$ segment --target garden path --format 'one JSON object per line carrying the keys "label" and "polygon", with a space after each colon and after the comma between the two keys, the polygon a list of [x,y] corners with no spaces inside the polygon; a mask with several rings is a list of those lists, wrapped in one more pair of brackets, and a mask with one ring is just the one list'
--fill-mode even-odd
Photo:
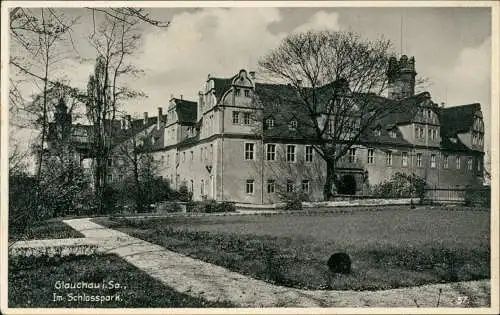
{"label": "garden path", "polygon": [[439,307],[464,307],[468,305],[458,303],[465,291],[469,296],[469,301],[473,301],[475,306],[489,306],[489,294],[484,290],[490,286],[490,280],[465,282],[449,284],[428,285],[417,287],[377,291],[344,291],[302,290],[274,285],[242,275],[219,266],[197,260],[178,253],[167,250],[162,247],[97,224],[87,218],[67,220],[64,222],[90,239],[96,241],[99,245],[98,251],[116,254],[125,260],[176,291],[205,299],[209,301],[229,301],[241,307],[418,307],[436,307],[440,288],[442,290]]}

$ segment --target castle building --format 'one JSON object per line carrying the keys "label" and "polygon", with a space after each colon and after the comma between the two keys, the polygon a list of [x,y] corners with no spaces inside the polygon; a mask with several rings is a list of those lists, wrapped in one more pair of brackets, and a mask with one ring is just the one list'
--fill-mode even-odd
{"label": "castle building", "polygon": [[[209,75],[197,101],[171,97],[165,115],[160,107],[156,117],[144,117],[143,140],[147,144],[147,153],[162,165],[157,174],[168,180],[175,189],[185,186],[193,192],[193,200],[209,199],[257,204],[277,203],[281,193],[302,191],[312,200],[322,200],[327,165],[316,151],[314,137],[309,137],[307,119],[298,106],[296,90],[288,85],[257,83],[254,72],[243,69],[230,78],[220,78]],[[341,194],[367,194],[372,186],[387,180],[397,172],[417,175],[425,180],[429,186],[439,188],[462,188],[479,185],[483,182],[484,128],[481,106],[477,103],[450,107],[440,106],[433,102],[428,92],[415,94],[415,59],[402,56],[399,60],[391,57],[387,73],[389,81],[388,97],[372,96],[380,106],[390,102],[398,102],[400,109],[372,123],[336,165],[337,192]],[[349,89],[344,85],[343,92]]]}

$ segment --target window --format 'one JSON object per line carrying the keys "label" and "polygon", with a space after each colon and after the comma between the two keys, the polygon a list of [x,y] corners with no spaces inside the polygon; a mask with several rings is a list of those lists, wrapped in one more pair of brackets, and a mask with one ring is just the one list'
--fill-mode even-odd
{"label": "window", "polygon": [[428,128],[428,138],[431,139],[432,139],[432,129],[430,128]]}
{"label": "window", "polygon": [[204,180],[202,179],[200,183],[200,193],[202,197],[204,194]]}
{"label": "window", "polygon": [[376,136],[380,136],[381,134],[381,128],[379,127],[377,127],[374,132]]}
{"label": "window", "polygon": [[402,152],[402,166],[404,167],[408,166],[408,153],[406,152]]}
{"label": "window", "polygon": [[237,111],[233,111],[232,114],[232,120],[233,124],[239,124],[239,112]]}
{"label": "window", "polygon": [[389,132],[390,137],[392,138],[396,138],[396,131],[393,129],[392,128]]}
{"label": "window", "polygon": [[419,137],[423,139],[424,137],[424,129],[425,128],[421,127],[419,133]]}
{"label": "window", "polygon": [[461,164],[460,158],[458,155],[456,158],[456,169],[460,169],[461,167],[460,163]]}
{"label": "window", "polygon": [[274,126],[274,119],[272,118],[268,118],[266,121],[267,130],[268,129],[272,129]]}
{"label": "window", "polygon": [[432,168],[436,168],[436,155],[434,154],[431,155],[430,167]]}
{"label": "window", "polygon": [[186,157],[186,153],[184,151],[183,153],[182,162],[185,162]]}
{"label": "window", "polygon": [[107,161],[107,166],[111,167],[113,165],[113,161],[112,158],[108,158]]}
{"label": "window", "polygon": [[201,147],[200,150],[200,161],[204,160],[203,159],[203,147]]}
{"label": "window", "polygon": [[240,96],[240,89],[239,88],[235,88],[235,96]]}
{"label": "window", "polygon": [[113,181],[113,177],[112,174],[108,174],[107,177],[107,182],[110,183]]}
{"label": "window", "polygon": [[356,159],[356,149],[354,148],[350,148],[349,151],[348,155],[348,159],[349,163],[354,163]]}
{"label": "window", "polygon": [[273,161],[275,160],[276,152],[276,145],[274,144],[267,144],[266,149],[266,159],[269,161]]}
{"label": "window", "polygon": [[297,128],[297,121],[295,120],[293,120],[291,121],[289,126],[291,130],[296,130]]}
{"label": "window", "polygon": [[295,186],[293,182],[294,181],[288,180],[287,179],[286,190],[288,192],[294,192],[295,190]]}
{"label": "window", "polygon": [[253,179],[250,179],[246,180],[246,193],[249,194],[253,194],[254,192],[254,181]]}
{"label": "window", "polygon": [[254,160],[254,150],[255,144],[253,143],[245,143],[245,160]]}
{"label": "window", "polygon": [[475,133],[473,133],[472,140],[472,144],[475,145],[478,143],[477,138],[477,134]]}
{"label": "window", "polygon": [[245,97],[249,97],[249,96],[250,92],[249,94],[250,91],[246,89],[245,88],[244,93]]}
{"label": "window", "polygon": [[430,119],[428,120],[432,120],[432,116],[433,117],[431,109],[428,109],[427,112],[427,117]]}
{"label": "window", "polygon": [[422,155],[421,153],[417,153],[416,156],[416,163],[418,167],[421,167],[422,165]]}
{"label": "window", "polygon": [[267,193],[274,193],[275,191],[275,180],[267,180]]}
{"label": "window", "polygon": [[374,164],[374,150],[373,148],[369,148],[368,151],[368,164]]}
{"label": "window", "polygon": [[308,162],[312,162],[313,160],[313,147],[309,145],[305,146],[305,161]]}
{"label": "window", "polygon": [[472,159],[469,158],[467,161],[467,169],[470,171],[472,171]]}
{"label": "window", "polygon": [[250,124],[250,113],[244,113],[243,116],[243,123],[247,125]]}
{"label": "window", "polygon": [[190,156],[191,162],[194,158],[194,152],[192,151],[190,151]]}
{"label": "window", "polygon": [[295,145],[287,145],[287,157],[286,155],[287,162],[295,162]]}
{"label": "window", "polygon": [[306,193],[309,193],[310,184],[309,180],[303,180],[302,183],[302,191]]}
{"label": "window", "polygon": [[123,180],[123,175],[121,174],[118,175],[118,179],[121,183]]}
{"label": "window", "polygon": [[449,165],[448,159],[448,155],[443,155],[443,167],[444,169],[448,169]]}
{"label": "window", "polygon": [[479,158],[477,160],[477,171],[480,172],[482,171],[482,160],[483,159]]}
{"label": "window", "polygon": [[386,165],[392,165],[392,151],[386,151]]}

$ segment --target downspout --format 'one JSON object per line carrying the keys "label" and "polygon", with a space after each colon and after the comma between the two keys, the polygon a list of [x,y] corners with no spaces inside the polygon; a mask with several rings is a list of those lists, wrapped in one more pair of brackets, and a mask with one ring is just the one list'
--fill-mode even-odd
{"label": "downspout", "polygon": [[225,108],[221,103],[222,113],[222,123],[221,142],[221,200],[224,201],[224,153],[224,134],[225,130],[224,126],[225,120]]}

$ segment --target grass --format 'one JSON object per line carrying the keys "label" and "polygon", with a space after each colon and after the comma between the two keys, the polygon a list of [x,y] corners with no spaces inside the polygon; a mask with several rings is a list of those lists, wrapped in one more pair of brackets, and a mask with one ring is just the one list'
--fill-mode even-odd
{"label": "grass", "polygon": [[35,240],[36,239],[50,239],[73,238],[80,238],[84,237],[84,235],[73,229],[62,221],[61,219],[52,219],[40,222],[37,222],[30,226],[25,229],[27,230],[21,231],[9,230],[9,241]]}
{"label": "grass", "polygon": [[[216,264],[241,273],[276,284],[307,289],[376,290],[436,283],[483,279],[490,278],[489,211],[451,211],[441,208],[429,208],[423,207],[412,210],[390,207],[385,210],[375,212],[350,210],[343,213],[326,213],[304,216],[294,215],[202,217],[183,217],[131,219],[119,218],[94,220],[99,223],[192,257]],[[325,264],[331,254],[338,251],[346,251],[353,261],[353,272],[349,275],[331,275]]]}
{"label": "grass", "polygon": [[[9,297],[8,303],[10,308],[61,308],[65,307],[74,308],[100,307],[105,308],[138,308],[143,307],[152,308],[157,307],[161,308],[174,307],[178,308],[193,307],[232,307],[230,303],[222,302],[218,303],[210,302],[179,293],[165,286],[142,271],[127,263],[116,255],[93,255],[91,256],[68,256],[63,258],[31,257],[9,261],[8,285]],[[112,289],[57,289],[58,280],[73,285],[79,282],[98,283],[105,283],[114,282]],[[119,296],[118,300],[99,302],[72,301],[68,293],[74,296],[85,294],[95,296]],[[64,301],[54,301],[54,294],[63,297]],[[120,288],[116,288],[116,283],[120,284]]]}

